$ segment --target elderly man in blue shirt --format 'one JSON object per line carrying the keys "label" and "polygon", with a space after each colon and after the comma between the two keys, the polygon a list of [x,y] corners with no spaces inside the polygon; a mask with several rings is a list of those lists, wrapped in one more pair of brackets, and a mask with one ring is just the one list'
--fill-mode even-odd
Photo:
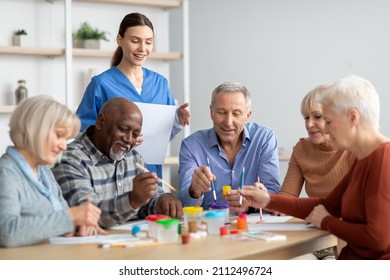
{"label": "elderly man in blue shirt", "polygon": [[[276,137],[272,129],[248,121],[251,115],[251,96],[246,87],[236,82],[225,82],[217,87],[212,94],[210,109],[211,118],[213,122],[213,128],[196,132],[182,141],[179,159],[180,163],[179,170],[179,189],[178,197],[182,202],[183,206],[193,206],[197,204],[206,209],[214,202],[227,203],[231,206],[239,207],[241,213],[250,211],[249,207],[240,203],[239,194],[236,190],[244,185],[251,185],[260,180],[270,193],[278,193],[280,188],[279,173],[278,144]],[[227,197],[222,196],[222,187],[226,185],[230,185],[232,189]],[[212,189],[212,180],[214,185],[215,195]]]}

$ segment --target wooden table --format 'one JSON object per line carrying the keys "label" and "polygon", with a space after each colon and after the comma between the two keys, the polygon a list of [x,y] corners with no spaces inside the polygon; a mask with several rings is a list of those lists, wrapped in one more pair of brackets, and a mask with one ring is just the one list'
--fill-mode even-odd
{"label": "wooden table", "polygon": [[97,244],[57,245],[52,245],[47,243],[30,246],[14,248],[0,248],[0,259],[7,260],[78,260],[82,259],[89,260],[126,260],[131,259],[142,260],[228,260],[240,259],[250,260],[260,259],[277,260],[288,259],[318,250],[337,245],[337,238],[326,231],[315,229],[314,230],[298,231],[272,231],[285,234],[287,237],[287,241],[260,241],[238,240],[212,235],[198,239],[191,239],[189,244],[184,245],[180,242],[173,244],[169,244],[139,247],[125,248],[99,248]]}

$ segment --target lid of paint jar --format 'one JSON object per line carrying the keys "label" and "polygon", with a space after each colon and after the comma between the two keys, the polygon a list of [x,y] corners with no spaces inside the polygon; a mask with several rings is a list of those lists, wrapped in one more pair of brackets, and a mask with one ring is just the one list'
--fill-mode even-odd
{"label": "lid of paint jar", "polygon": [[170,217],[165,215],[157,214],[151,214],[153,215],[148,215],[146,218],[147,221],[151,221],[152,222],[156,221],[160,219],[170,219]]}
{"label": "lid of paint jar", "polygon": [[207,218],[212,218],[210,219],[216,218],[225,217],[225,212],[221,211],[210,211],[204,216]]}
{"label": "lid of paint jar", "polygon": [[226,209],[231,207],[227,204],[225,203],[221,203],[218,202],[214,203],[209,204],[209,206],[208,207],[212,209]]}
{"label": "lid of paint jar", "polygon": [[164,227],[162,228],[168,229],[172,227],[173,226],[177,226],[179,224],[179,220],[177,219],[160,219],[155,222],[158,224],[160,224]]}
{"label": "lid of paint jar", "polygon": [[192,216],[196,214],[196,213],[201,212],[203,211],[203,207],[195,206],[186,206],[188,207],[183,207],[182,210],[184,213],[190,214],[188,215]]}

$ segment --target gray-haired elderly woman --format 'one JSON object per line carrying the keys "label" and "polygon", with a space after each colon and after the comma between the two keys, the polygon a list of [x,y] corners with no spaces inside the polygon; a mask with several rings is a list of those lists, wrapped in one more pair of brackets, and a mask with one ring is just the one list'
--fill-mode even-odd
{"label": "gray-haired elderly woman", "polygon": [[35,96],[22,101],[15,109],[10,120],[10,136],[14,146],[9,146],[0,159],[0,246],[9,247],[28,245],[41,242],[51,237],[62,235],[87,235],[92,233],[94,228],[100,229],[98,223],[100,215],[100,209],[90,203],[85,204],[77,207],[69,208],[62,196],[61,190],[52,173],[49,166],[54,164],[57,158],[66,147],[67,140],[76,135],[79,130],[80,124],[78,117],[65,106],[47,96]]}

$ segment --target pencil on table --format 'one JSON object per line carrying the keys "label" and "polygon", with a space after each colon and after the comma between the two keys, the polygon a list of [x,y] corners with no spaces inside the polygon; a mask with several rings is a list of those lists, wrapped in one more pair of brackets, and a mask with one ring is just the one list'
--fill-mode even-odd
{"label": "pencil on table", "polygon": [[170,243],[155,242],[151,240],[152,241],[143,241],[139,242],[135,241],[136,242],[115,243],[112,244],[108,243],[104,243],[97,245],[101,248],[122,248],[135,247],[139,247],[152,246],[169,244]]}
{"label": "pencil on table", "polygon": [[[164,179],[158,178],[159,182],[160,182],[165,185],[173,191],[176,191],[176,189],[171,185],[163,180]],[[139,163],[135,163],[136,166],[146,172],[150,172],[149,170],[140,164]]]}

